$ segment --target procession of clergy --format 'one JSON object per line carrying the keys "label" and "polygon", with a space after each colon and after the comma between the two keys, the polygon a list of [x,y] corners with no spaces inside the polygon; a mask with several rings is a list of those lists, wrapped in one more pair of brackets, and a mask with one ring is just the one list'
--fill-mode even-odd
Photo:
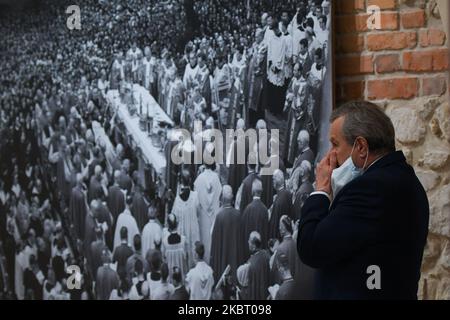
{"label": "procession of clergy", "polygon": [[[148,90],[179,127],[193,130],[194,120],[202,121],[205,128],[242,129],[256,126],[257,130],[268,128],[265,114],[285,122],[286,129],[282,165],[272,176],[258,176],[260,166],[225,163],[225,177],[218,165],[188,166],[174,167],[167,156],[166,181],[167,187],[174,197],[162,226],[156,219],[156,208],[151,206],[145,219],[145,205],[126,204],[126,197],[113,197],[110,209],[117,218],[114,236],[113,262],[117,262],[118,283],[128,279],[135,297],[151,299],[165,297],[200,299],[223,298],[232,299],[308,299],[314,272],[299,261],[296,251],[295,223],[299,221],[302,203],[313,190],[312,179],[315,157],[310,145],[318,134],[314,108],[320,103],[321,83],[324,79],[329,33],[330,3],[326,1],[309,1],[309,5],[301,6],[292,21],[286,11],[280,18],[264,13],[261,28],[256,29],[254,46],[246,48],[237,42],[230,48],[219,35],[216,51],[211,48],[206,38],[188,43],[185,52],[186,66],[184,70],[176,65],[167,50],[163,51],[160,60],[154,57],[150,48],[146,47],[143,52],[134,44],[125,56],[119,53],[112,67],[110,86],[116,89],[123,80],[140,84]],[[115,173],[116,187],[131,190],[131,183],[126,167]],[[158,271],[163,278],[164,290],[155,283],[159,280]],[[142,257],[130,259],[134,251],[142,253]],[[96,272],[98,282],[106,270]],[[217,67],[210,75],[210,63]],[[132,264],[141,259],[138,270]],[[161,271],[161,259],[168,265]]]}
{"label": "procession of clergy", "polygon": [[[67,126],[63,117],[59,128],[65,132],[56,143],[45,131],[40,138],[49,150],[49,159],[56,167],[56,184],[68,206],[68,216],[86,265],[84,273],[91,276],[96,299],[202,300],[217,299],[261,300],[272,299],[308,299],[313,296],[311,291],[314,271],[300,261],[296,252],[296,232],[303,202],[313,190],[314,165],[317,151],[318,111],[328,52],[330,5],[328,1],[300,1],[296,14],[281,12],[277,15],[263,14],[253,45],[247,47],[244,41],[230,41],[219,35],[209,38],[197,39],[187,44],[185,52],[185,69],[180,61],[174,62],[168,50],[162,50],[160,57],[156,57],[149,46],[140,49],[135,40],[128,52],[118,53],[111,67],[110,77],[98,80],[98,90],[104,98],[109,90],[119,89],[123,82],[138,84],[147,89],[178,127],[194,132],[193,121],[202,121],[204,129],[281,129],[280,167],[270,176],[259,175],[261,168],[270,163],[256,165],[247,151],[255,147],[246,145],[246,165],[230,161],[228,153],[224,164],[174,166],[169,156],[176,141],[168,141],[166,147],[165,190],[161,191],[159,185],[153,186],[152,197],[137,171],[136,160],[126,141],[115,145],[114,160],[106,166],[105,145],[92,139],[92,132],[83,130],[88,142],[77,144],[75,157],[68,151],[79,135],[73,124],[81,121],[81,132],[91,108],[82,115],[75,107],[70,110]],[[108,131],[115,135],[119,129],[113,121]],[[75,171],[74,187],[69,182]],[[204,141],[209,147],[212,141]]]}

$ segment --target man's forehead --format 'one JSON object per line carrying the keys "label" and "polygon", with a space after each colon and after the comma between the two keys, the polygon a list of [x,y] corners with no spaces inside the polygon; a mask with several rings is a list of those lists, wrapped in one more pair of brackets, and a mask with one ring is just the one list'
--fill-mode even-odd
{"label": "man's forehead", "polygon": [[342,116],[338,118],[331,123],[330,134],[330,138],[336,138],[336,137],[341,135],[343,125],[345,120],[345,116]]}

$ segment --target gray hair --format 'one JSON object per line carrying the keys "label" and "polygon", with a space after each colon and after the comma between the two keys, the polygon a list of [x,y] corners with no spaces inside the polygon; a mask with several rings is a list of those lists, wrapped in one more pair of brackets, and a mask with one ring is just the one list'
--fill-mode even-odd
{"label": "gray hair", "polygon": [[332,112],[330,122],[332,123],[339,118],[345,117],[342,130],[345,138],[348,144],[353,145],[355,141],[358,137],[362,137],[366,139],[368,143],[370,152],[378,153],[393,152],[396,150],[395,145],[395,130],[391,120],[384,112],[383,110],[373,103],[364,101],[347,102]]}
{"label": "gray hair", "polygon": [[222,197],[224,202],[231,202],[233,198],[233,191],[231,186],[229,185],[224,185],[222,189]]}
{"label": "gray hair", "polygon": [[302,161],[300,166],[303,170],[305,175],[306,174],[308,175],[310,174],[312,170],[312,166],[310,162],[308,160],[303,160],[305,161]]}
{"label": "gray hair", "polygon": [[298,133],[297,140],[297,141],[301,141],[307,143],[309,143],[310,139],[310,135],[309,135],[308,131],[304,130],[302,130]]}
{"label": "gray hair", "polygon": [[252,184],[252,195],[255,196],[260,196],[262,194],[262,190],[263,188],[261,180],[259,180],[258,178],[254,180]]}

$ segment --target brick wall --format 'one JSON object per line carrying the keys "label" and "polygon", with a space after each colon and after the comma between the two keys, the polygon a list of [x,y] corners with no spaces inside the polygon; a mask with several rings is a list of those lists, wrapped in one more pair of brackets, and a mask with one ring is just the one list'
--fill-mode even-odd
{"label": "brick wall", "polygon": [[[450,299],[450,110],[448,104],[448,78],[449,56],[446,33],[441,20],[438,6],[435,0],[335,0],[336,6],[335,42],[336,46],[335,66],[336,78],[336,96],[337,104],[350,100],[365,99],[376,103],[384,108],[393,121],[396,131],[398,148],[404,151],[409,163],[413,165],[428,194],[431,209],[430,234],[425,252],[419,291],[419,297],[425,299]],[[370,5],[378,5],[381,9],[381,30],[368,31],[366,7]]]}
{"label": "brick wall", "polygon": [[[410,99],[421,96],[440,95],[445,93],[447,89],[448,51],[446,44],[446,34],[440,20],[434,17],[431,11],[432,2],[424,1],[408,1],[414,4],[409,6],[398,0],[338,0],[336,11],[336,74],[337,80],[336,97],[339,102],[362,98],[374,101],[388,99]],[[381,24],[382,30],[369,31],[367,27],[367,19],[366,6],[376,4],[382,9]]]}

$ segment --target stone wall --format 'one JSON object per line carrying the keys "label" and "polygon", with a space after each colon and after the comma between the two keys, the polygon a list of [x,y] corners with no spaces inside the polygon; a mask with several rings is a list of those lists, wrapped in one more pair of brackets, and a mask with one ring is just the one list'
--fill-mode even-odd
{"label": "stone wall", "polygon": [[[404,151],[410,164],[414,167],[428,194],[430,205],[430,233],[424,257],[419,292],[419,297],[423,299],[450,299],[450,111],[448,95],[448,41],[436,0],[336,0],[336,35],[336,97],[338,104],[349,100],[364,99],[377,103],[384,108],[393,121],[396,129],[398,148]],[[367,15],[366,8],[370,5],[378,5],[381,9],[381,30],[370,31],[367,27]]]}

